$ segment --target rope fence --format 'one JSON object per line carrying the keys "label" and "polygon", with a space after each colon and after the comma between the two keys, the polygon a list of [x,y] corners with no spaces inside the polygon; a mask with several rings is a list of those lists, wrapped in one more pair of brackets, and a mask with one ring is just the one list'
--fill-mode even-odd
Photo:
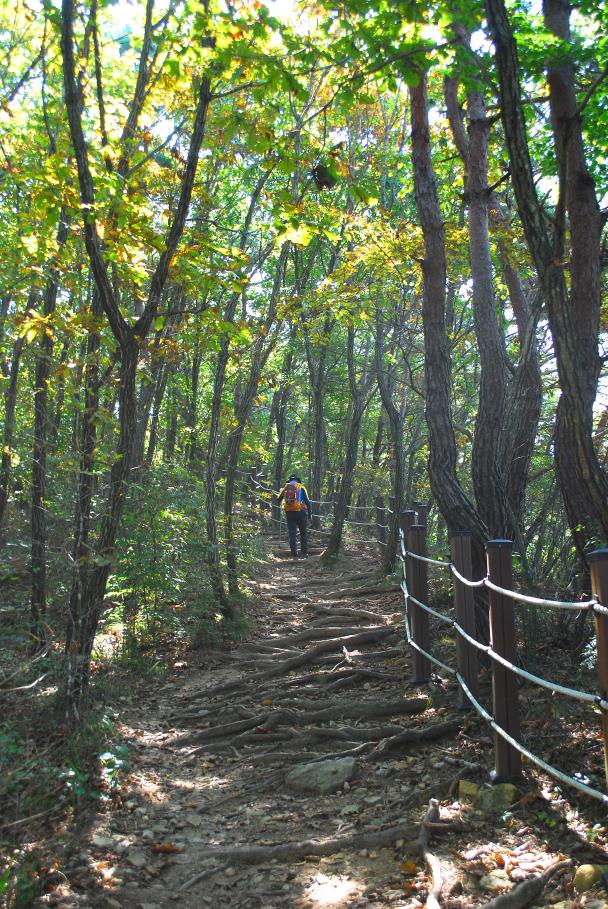
{"label": "rope fence", "polygon": [[[605,774],[608,781],[608,597],[608,549],[601,549],[588,555],[592,580],[592,598],[578,602],[570,602],[526,595],[514,589],[512,574],[512,543],[508,540],[491,540],[486,544],[487,576],[478,580],[472,580],[471,555],[471,533],[465,532],[454,534],[450,540],[451,560],[430,558],[426,551],[426,511],[422,520],[415,509],[406,509],[400,514],[399,545],[403,574],[402,587],[405,609],[404,626],[406,639],[414,652],[412,681],[418,684],[430,681],[432,664],[457,679],[459,687],[459,706],[474,709],[494,731],[495,782],[522,779],[522,758],[529,760],[555,779],[576,789],[608,806],[607,794],[551,765],[521,742],[517,677],[565,697],[591,705],[600,710],[604,753]],[[581,691],[543,678],[517,665],[515,621],[517,603],[552,609],[587,611],[594,614],[597,648],[598,692]],[[449,570],[453,578],[454,618],[428,605],[428,567]],[[456,637],[456,666],[449,665],[432,653],[430,616],[454,630]],[[488,590],[490,644],[478,640],[473,592],[481,588]],[[479,702],[478,652],[485,654],[490,660],[492,672],[492,714]]]}

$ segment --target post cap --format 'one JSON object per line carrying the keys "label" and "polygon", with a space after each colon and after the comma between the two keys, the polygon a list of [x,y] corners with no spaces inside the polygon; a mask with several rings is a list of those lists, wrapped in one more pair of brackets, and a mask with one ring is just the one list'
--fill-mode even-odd
{"label": "post cap", "polygon": [[587,554],[586,558],[588,562],[592,562],[604,560],[608,560],[608,548],[599,548]]}
{"label": "post cap", "polygon": [[507,546],[512,547],[513,543],[512,540],[504,539],[494,539],[486,542],[486,549],[493,548],[498,548]]}

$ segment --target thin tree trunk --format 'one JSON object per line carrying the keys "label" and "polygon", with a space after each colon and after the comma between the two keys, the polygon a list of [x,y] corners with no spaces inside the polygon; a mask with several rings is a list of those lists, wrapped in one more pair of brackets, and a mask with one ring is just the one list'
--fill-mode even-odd
{"label": "thin tree trunk", "polygon": [[[46,582],[47,510],[46,496],[47,474],[47,450],[49,421],[48,404],[48,388],[54,343],[54,334],[51,325],[43,331],[36,360],[34,397],[34,428],[32,462],[31,560],[32,564],[32,582],[30,608],[30,631],[34,648],[41,646],[46,638],[43,621],[46,613],[46,602],[47,586]],[[43,316],[47,323],[55,312],[58,289],[57,261],[51,265],[43,300]],[[57,232],[58,254],[67,240],[68,224],[63,206],[59,216],[59,226]]]}
{"label": "thin tree trunk", "polygon": [[394,456],[393,491],[395,506],[392,516],[386,512],[389,517],[389,531],[382,561],[382,569],[385,574],[389,574],[394,568],[397,551],[399,524],[399,518],[404,496],[404,419],[402,410],[395,405],[393,398],[394,375],[387,375],[384,359],[384,346],[383,327],[381,321],[381,314],[377,310],[376,319],[375,354],[376,376],[383,406],[388,417]]}
{"label": "thin tree trunk", "polygon": [[0,463],[0,532],[3,530],[8,502],[15,428],[15,416],[19,370],[24,343],[24,338],[19,337],[13,344],[8,386],[5,393],[4,406],[4,420],[2,453]]}
{"label": "thin tree trunk", "polygon": [[368,403],[368,396],[374,377],[373,371],[368,372],[366,363],[363,377],[361,383],[357,382],[355,371],[354,336],[354,329],[349,327],[348,331],[347,352],[349,383],[351,398],[351,410],[345,449],[345,459],[340,486],[334,509],[334,518],[327,545],[320,559],[322,565],[329,565],[336,559],[341,547],[344,524],[351,501],[354,471],[357,461],[357,452],[362,418]]}

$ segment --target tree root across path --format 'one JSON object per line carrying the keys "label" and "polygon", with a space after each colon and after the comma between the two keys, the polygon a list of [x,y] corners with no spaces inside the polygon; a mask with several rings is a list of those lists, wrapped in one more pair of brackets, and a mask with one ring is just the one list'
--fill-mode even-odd
{"label": "tree root across path", "polygon": [[[417,830],[410,824],[402,823],[389,827],[323,840],[307,840],[274,845],[255,845],[231,847],[218,847],[210,846],[205,848],[205,860],[227,860],[231,863],[259,864],[276,860],[292,860],[312,856],[327,856],[346,850],[376,849],[392,845],[400,840],[412,840]],[[206,869],[180,887],[181,891],[188,889],[196,883],[213,872],[213,869]]]}
{"label": "tree root across path", "polygon": [[247,719],[211,727],[189,735],[181,739],[181,744],[193,744],[204,743],[223,738],[229,738],[234,741],[235,736],[248,730],[257,729],[266,733],[282,725],[306,725],[354,716],[359,719],[384,717],[419,713],[428,707],[428,699],[416,698],[405,699],[390,702],[372,702],[342,703],[317,710],[298,710],[286,708],[278,708],[265,711]]}

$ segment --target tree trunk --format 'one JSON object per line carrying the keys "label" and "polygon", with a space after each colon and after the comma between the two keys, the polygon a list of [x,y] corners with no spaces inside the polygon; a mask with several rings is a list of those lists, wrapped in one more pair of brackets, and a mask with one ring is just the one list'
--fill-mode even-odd
{"label": "tree trunk", "polygon": [[395,405],[393,398],[394,374],[387,375],[384,358],[383,328],[381,322],[381,315],[378,310],[376,317],[375,355],[376,375],[383,406],[388,417],[394,457],[393,494],[395,505],[392,516],[387,510],[389,529],[388,537],[384,549],[382,564],[382,569],[385,574],[389,574],[394,568],[397,551],[399,527],[399,518],[404,496],[404,445],[403,441],[404,433],[404,419],[402,410]]}
{"label": "tree trunk", "polygon": [[[107,581],[114,561],[116,538],[127,492],[133,449],[137,403],[136,372],[140,345],[134,340],[121,350],[121,362],[119,376],[119,397],[120,421],[117,456],[111,471],[109,489],[104,518],[96,545],[90,548],[85,541],[83,555],[75,562],[75,573],[69,609],[70,630],[68,634],[66,699],[68,714],[76,723],[80,720],[88,692],[91,653],[102,610]],[[89,488],[82,484],[81,493],[85,498],[82,516],[90,507]],[[83,451],[83,465],[90,443],[89,439]]]}
{"label": "tree trunk", "polygon": [[334,508],[334,517],[327,545],[319,561],[326,566],[335,561],[341,547],[344,523],[351,502],[354,470],[357,462],[357,452],[362,418],[368,403],[368,396],[373,380],[374,374],[369,372],[365,362],[363,378],[359,384],[356,379],[354,345],[354,329],[349,327],[348,331],[347,354],[350,392],[351,396],[351,418],[348,423],[348,431],[345,449],[345,459],[339,491]]}
{"label": "tree trunk", "polygon": [[152,409],[152,416],[147,450],[146,455],[146,462],[151,465],[153,461],[158,441],[158,431],[161,408],[167,385],[169,372],[169,368],[165,363],[160,378],[157,382]]}
{"label": "tree trunk", "polygon": [[[556,468],[572,536],[583,562],[587,548],[608,537],[608,483],[595,451],[593,440],[593,409],[601,363],[598,353],[600,249],[602,219],[597,202],[594,183],[585,162],[581,125],[574,86],[574,68],[570,60],[564,61],[561,45],[557,64],[549,64],[548,73],[551,114],[559,181],[559,196],[554,219],[555,229],[550,233],[546,216],[537,195],[530,155],[521,95],[516,45],[503,0],[486,0],[488,21],[496,51],[502,120],[511,164],[511,174],[519,212],[532,258],[542,286],[555,353],[561,392],[556,418],[555,437]],[[547,0],[544,7],[546,27],[567,44],[569,35],[569,5],[562,0]],[[566,250],[566,212],[569,217],[570,255]],[[563,264],[569,259],[570,291],[569,293]]]}
{"label": "tree trunk", "polygon": [[15,416],[20,362],[24,344],[24,338],[19,337],[13,344],[8,386],[5,393],[4,406],[4,423],[2,443],[2,453],[0,463],[0,533],[3,529],[8,501],[12,459],[12,452],[15,428]]}
{"label": "tree trunk", "polygon": [[[46,637],[43,622],[46,611],[46,585],[47,508],[46,501],[48,428],[50,423],[48,408],[48,388],[54,343],[54,332],[49,324],[48,330],[43,330],[36,359],[34,395],[34,429],[32,463],[31,559],[32,563],[32,582],[30,608],[30,630],[34,647],[42,646]],[[43,318],[49,321],[55,312],[58,289],[57,260],[51,264],[43,301]],[[63,206],[60,212],[57,234],[58,255],[68,237],[68,224]]]}
{"label": "tree trunk", "polygon": [[498,249],[504,281],[507,286],[510,301],[516,320],[519,342],[519,355],[516,372],[509,391],[505,416],[502,447],[503,451],[503,474],[506,479],[506,495],[513,522],[521,531],[526,489],[542,405],[542,379],[536,334],[537,315],[533,310],[518,271],[512,264],[504,241],[498,239]]}
{"label": "tree trunk", "polygon": [[[445,81],[445,95],[451,129],[465,168],[465,198],[468,203],[469,253],[473,290],[472,294],[475,331],[480,357],[479,397],[472,456],[472,474],[478,513],[494,539],[506,537],[509,524],[501,455],[502,432],[507,393],[507,365],[503,334],[497,316],[489,235],[489,213],[490,197],[487,177],[488,169],[487,152],[490,126],[486,116],[485,103],[482,91],[471,89],[467,96],[468,136],[465,130],[457,98],[457,79],[453,77]],[[469,34],[465,28],[454,22],[452,27],[460,43],[471,53]]]}
{"label": "tree trunk", "polygon": [[420,81],[411,89],[412,155],[416,203],[424,237],[425,258],[423,264],[423,316],[425,359],[426,417],[429,433],[429,475],[432,491],[450,534],[459,530],[469,530],[472,534],[472,553],[475,572],[485,572],[485,543],[488,535],[485,526],[461,486],[456,473],[457,455],[452,419],[450,383],[451,368],[445,321],[446,283],[446,263],[444,229],[431,155],[426,78],[426,74],[420,74]]}

